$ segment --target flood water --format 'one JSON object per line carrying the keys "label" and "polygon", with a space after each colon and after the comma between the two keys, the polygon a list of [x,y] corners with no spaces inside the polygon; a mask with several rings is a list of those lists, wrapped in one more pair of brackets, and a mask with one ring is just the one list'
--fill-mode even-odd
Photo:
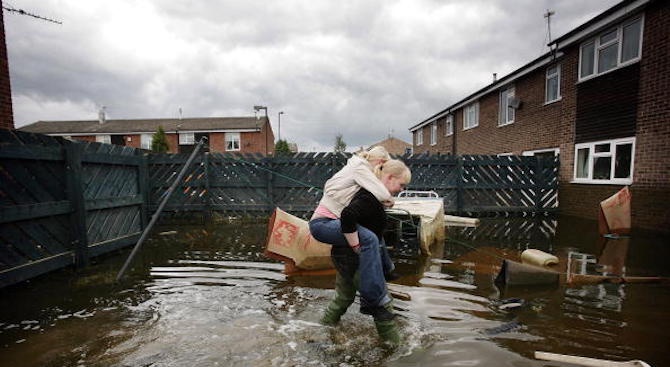
{"label": "flood water", "polygon": [[404,343],[395,350],[379,342],[371,317],[360,314],[355,303],[337,327],[323,327],[317,322],[333,295],[334,275],[291,277],[283,275],[283,265],[263,257],[266,222],[235,220],[206,225],[160,227],[144,245],[126,279],[119,285],[114,280],[130,249],[96,259],[90,267],[77,271],[68,268],[0,291],[0,366],[481,366],[568,366],[572,365],[534,360],[532,353],[536,350],[620,361],[640,359],[654,366],[670,366],[670,283],[584,283],[532,286],[502,286],[493,282],[502,257],[515,258],[528,247],[570,258],[587,271],[632,276],[670,276],[668,236],[637,231],[628,239],[598,243],[596,222],[567,218],[553,219],[485,219],[478,228],[448,228],[448,241],[434,247],[431,257],[393,256],[402,277],[390,284],[391,290],[408,294],[412,299],[394,301]]}

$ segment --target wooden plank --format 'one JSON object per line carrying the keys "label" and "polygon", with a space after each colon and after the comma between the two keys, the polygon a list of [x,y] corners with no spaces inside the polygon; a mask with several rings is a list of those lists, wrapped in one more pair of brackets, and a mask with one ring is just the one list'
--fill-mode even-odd
{"label": "wooden plank", "polygon": [[25,280],[30,279],[42,274],[70,265],[74,264],[74,255],[72,251],[68,251],[60,254],[28,263],[8,269],[0,271],[0,287],[4,287],[10,285],[18,283]]}
{"label": "wooden plank", "polygon": [[0,145],[0,158],[7,159],[37,160],[56,161],[63,160],[63,149],[59,146],[51,146],[47,147],[32,145]]}
{"label": "wooden plank", "polygon": [[138,168],[137,179],[137,183],[139,192],[142,198],[141,213],[141,228],[143,231],[148,223],[148,211],[147,207],[149,203],[150,193],[150,186],[148,180],[148,158],[146,155],[142,157],[142,162]]}
{"label": "wooden plank", "polygon": [[75,244],[75,263],[78,266],[84,266],[88,264],[88,252],[87,250],[88,244],[86,222],[86,213],[84,196],[82,186],[82,156],[83,146],[76,144],[71,144],[66,149],[66,164],[68,175],[67,190],[69,199],[72,204],[73,210],[71,214],[71,235],[70,242]]}
{"label": "wooden plank", "polygon": [[89,163],[99,164],[118,165],[123,165],[140,166],[142,158],[138,156],[130,155],[116,155],[97,153],[85,153],[82,157],[82,162]]}
{"label": "wooden plank", "polygon": [[[10,269],[13,267],[19,266],[24,264],[30,262],[30,260],[20,254],[16,252],[14,248],[10,246],[3,246],[2,251],[0,251],[0,271]],[[2,237],[0,233],[0,240]],[[0,225],[0,230],[2,229]]]}
{"label": "wooden plank", "polygon": [[139,194],[132,195],[117,197],[112,197],[89,200],[85,200],[85,207],[87,211],[105,209],[121,207],[137,205],[141,205],[143,202],[143,197]]}
{"label": "wooden plank", "polygon": [[20,226],[24,232],[30,238],[36,243],[45,254],[42,256],[49,255],[53,255],[67,251],[67,249],[62,245],[67,242],[68,238],[58,238],[47,229],[44,225],[48,223],[48,222],[44,220],[42,221],[29,221],[21,222]]}
{"label": "wooden plank", "polygon": [[0,223],[6,223],[34,219],[71,213],[72,209],[70,202],[66,200],[56,201],[40,203],[11,206],[0,206]]}
{"label": "wooden plank", "polygon": [[33,202],[47,202],[52,201],[55,199],[53,195],[47,191],[42,187],[42,183],[37,181],[32,173],[27,170],[25,166],[20,164],[19,161],[11,160],[3,162],[4,169],[8,171],[11,175],[15,183],[19,183],[25,191],[22,192],[31,196]]}
{"label": "wooden plank", "polygon": [[89,246],[89,253],[93,256],[98,256],[115,250],[135,244],[139,239],[141,235],[141,232],[137,232],[118,238],[114,239],[93,244],[94,245]]}
{"label": "wooden plank", "polygon": [[2,233],[0,236],[3,240],[3,245],[13,247],[17,253],[32,261],[38,260],[46,256],[38,247],[39,244],[32,241],[29,238],[20,227],[15,224],[7,224],[2,226]]}

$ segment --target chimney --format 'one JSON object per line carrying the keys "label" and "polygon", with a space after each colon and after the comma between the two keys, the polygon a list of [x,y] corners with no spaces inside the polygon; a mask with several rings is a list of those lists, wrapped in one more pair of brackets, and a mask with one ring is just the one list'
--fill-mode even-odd
{"label": "chimney", "polygon": [[103,106],[99,109],[98,116],[99,124],[104,124],[106,121],[105,108],[107,107]]}
{"label": "chimney", "polygon": [[497,73],[494,73],[492,74],[493,78],[493,82],[494,84],[497,80]]}

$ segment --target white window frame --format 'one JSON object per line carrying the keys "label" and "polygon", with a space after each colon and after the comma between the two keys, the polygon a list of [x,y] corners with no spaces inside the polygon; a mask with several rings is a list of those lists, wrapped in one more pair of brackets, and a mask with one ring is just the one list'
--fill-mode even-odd
{"label": "white window frame", "polygon": [[433,146],[437,144],[437,130],[438,126],[437,125],[437,121],[436,121],[431,124],[430,133],[430,145]]}
{"label": "white window frame", "polygon": [[96,142],[107,144],[111,144],[111,135],[107,134],[105,135],[96,135]]}
{"label": "white window frame", "polygon": [[[633,182],[635,154],[635,147],[636,137],[623,138],[585,143],[575,144],[573,172],[573,178],[572,183],[603,184],[629,185]],[[631,150],[630,173],[629,177],[625,178],[618,178],[610,177],[610,179],[594,179],[593,175],[595,159],[602,157],[611,157],[610,175],[613,176],[615,172],[616,156],[616,147],[620,145],[626,145],[631,143]],[[588,149],[589,154],[588,161],[588,176],[583,178],[577,178],[579,151],[583,149]],[[595,152],[595,147],[599,145],[604,145],[609,143],[610,147],[608,152]]]}
{"label": "white window frame", "polygon": [[[641,59],[644,28],[644,15],[640,15],[632,18],[600,33],[596,36],[584,42],[580,46],[580,50],[578,66],[578,80],[581,81],[587,80],[613,71],[623,67],[637,62]],[[640,30],[637,56],[622,62],[623,52],[623,29],[640,20]],[[617,48],[616,65],[610,69],[605,71],[599,72],[598,68],[599,62],[599,51],[614,43],[618,43]],[[591,74],[582,76],[583,58],[584,47],[593,44],[594,51],[592,60],[590,60],[593,64],[593,70]],[[613,31],[616,31],[616,38],[600,45],[601,37]]]}
{"label": "white window frame", "polygon": [[178,140],[178,144],[181,145],[195,145],[195,133],[193,132],[180,132],[179,135]]}
{"label": "white window frame", "polygon": [[416,130],[416,145],[419,146],[423,144],[423,128],[421,127]]}
{"label": "white window frame", "polygon": [[153,134],[141,134],[140,138],[141,140],[141,148],[144,149],[151,150],[152,142],[153,138]]}
{"label": "white window frame", "polygon": [[549,148],[545,149],[541,149],[524,151],[522,153],[523,156],[533,156],[539,153],[553,152],[555,157],[556,156],[560,155],[560,148]]}
{"label": "white window frame", "polygon": [[514,123],[515,115],[515,110],[510,104],[511,100],[515,97],[515,86],[510,86],[502,90],[501,90],[499,98],[499,114],[498,125],[499,127],[509,125]]}
{"label": "white window frame", "polygon": [[454,119],[452,114],[450,114],[446,116],[445,123],[445,136],[449,136],[453,135],[454,129]]}
{"label": "white window frame", "polygon": [[[239,132],[226,132],[225,135],[225,143],[226,151],[240,151],[241,149],[241,137]],[[233,145],[230,148],[229,145]]]}
{"label": "white window frame", "polygon": [[[463,130],[466,130],[474,128],[478,126],[479,114],[479,103],[478,101],[468,105],[463,108]],[[471,117],[470,112],[473,112]]]}
{"label": "white window frame", "polygon": [[[545,104],[548,104],[562,100],[561,89],[561,64],[556,64],[551,66],[546,69],[545,78]],[[550,86],[549,84],[552,79],[556,79],[556,99],[549,99],[549,90]],[[553,68],[556,71],[551,72]]]}

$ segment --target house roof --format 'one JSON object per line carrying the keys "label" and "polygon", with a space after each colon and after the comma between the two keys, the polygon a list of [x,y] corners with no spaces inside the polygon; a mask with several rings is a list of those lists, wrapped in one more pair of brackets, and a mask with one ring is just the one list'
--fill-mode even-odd
{"label": "house roof", "polygon": [[58,135],[86,135],[154,133],[161,125],[166,132],[210,132],[233,131],[256,131],[269,120],[264,116],[259,118],[253,117],[223,117],[156,119],[110,119],[101,124],[98,120],[68,121],[41,121],[19,128],[18,130],[35,133]]}
{"label": "house roof", "polygon": [[593,18],[551,42],[549,45],[554,45],[559,49],[570,45],[573,43],[589,37],[595,33],[626,17],[637,13],[648,4],[656,0],[624,0],[610,8],[599,14]]}
{"label": "house roof", "polygon": [[548,46],[553,46],[552,51],[548,52],[507,75],[477,91],[435,114],[414,125],[408,129],[412,132],[437,120],[469,104],[474,102],[483,96],[508,85],[522,76],[551,63],[563,56],[562,50],[576,42],[589,37],[618,20],[636,13],[649,3],[656,0],[624,0],[562,36],[551,42]]}
{"label": "house roof", "polygon": [[369,149],[375,146],[381,146],[385,148],[391,154],[401,155],[405,153],[407,148],[411,148],[412,144],[406,142],[400,139],[394,137],[390,137],[376,143],[370,145],[368,149]]}
{"label": "house roof", "polygon": [[515,80],[539,68],[548,65],[564,55],[562,52],[548,52],[533,60],[525,65],[479,90],[471,94],[448,107],[409,128],[410,132],[416,130],[430,123],[455,111],[464,106],[474,102],[483,96],[493,91],[506,86]]}

